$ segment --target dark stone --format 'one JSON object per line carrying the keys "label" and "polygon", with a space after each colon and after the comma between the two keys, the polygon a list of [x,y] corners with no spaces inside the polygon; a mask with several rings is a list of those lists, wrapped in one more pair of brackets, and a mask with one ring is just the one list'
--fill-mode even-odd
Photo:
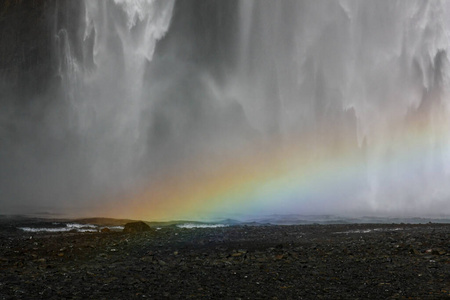
{"label": "dark stone", "polygon": [[432,249],[432,254],[435,255],[443,255],[447,252],[444,249],[440,248],[434,248],[436,249]]}
{"label": "dark stone", "polygon": [[154,231],[154,229],[153,229],[145,223],[141,221],[137,221],[139,222],[133,222],[125,224],[123,231],[123,232],[127,233],[146,232],[150,231]]}

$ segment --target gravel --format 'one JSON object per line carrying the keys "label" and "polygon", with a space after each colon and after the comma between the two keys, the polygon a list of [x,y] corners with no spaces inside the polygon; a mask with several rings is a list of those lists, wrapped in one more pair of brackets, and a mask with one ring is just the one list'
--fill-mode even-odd
{"label": "gravel", "polygon": [[17,229],[17,222],[9,221],[0,223],[0,299],[171,299],[450,299],[450,224],[380,224],[265,226],[236,226],[213,228],[193,228],[163,227],[159,230],[134,234],[118,232],[90,233],[27,233]]}

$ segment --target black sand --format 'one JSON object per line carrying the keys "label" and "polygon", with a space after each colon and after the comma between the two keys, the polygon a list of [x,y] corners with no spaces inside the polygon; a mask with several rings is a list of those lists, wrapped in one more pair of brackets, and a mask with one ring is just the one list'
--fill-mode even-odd
{"label": "black sand", "polygon": [[17,221],[3,220],[0,225],[0,299],[234,299],[450,299],[450,224],[395,224],[272,226],[235,226],[223,228],[197,229],[182,229],[174,227],[166,227],[154,232],[127,234],[118,232],[102,233],[25,233],[16,229]]}

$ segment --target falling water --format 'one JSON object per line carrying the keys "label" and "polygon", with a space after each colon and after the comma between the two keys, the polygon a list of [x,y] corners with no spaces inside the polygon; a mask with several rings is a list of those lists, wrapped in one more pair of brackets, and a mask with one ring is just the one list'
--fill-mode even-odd
{"label": "falling water", "polygon": [[82,42],[86,53],[93,52],[91,65],[84,64],[82,73],[76,75],[84,81],[76,101],[81,110],[75,112],[79,118],[78,128],[82,137],[87,139],[88,153],[93,153],[91,169],[93,180],[101,181],[96,183],[108,188],[112,182],[120,182],[126,187],[135,181],[144,155],[146,138],[144,133],[145,123],[142,114],[151,99],[143,93],[145,67],[152,59],[157,41],[162,38],[168,29],[171,19],[174,1],[157,1],[153,0],[133,1],[116,0],[114,1],[84,1],[86,8],[85,23],[86,27]]}
{"label": "falling water", "polygon": [[[309,3],[305,1],[241,1],[241,29],[239,39],[239,72],[228,83],[232,92],[241,102],[250,121],[257,128],[291,139],[313,135],[312,143],[320,149],[337,139],[337,143],[353,143],[366,158],[367,185],[352,205],[357,201],[377,211],[409,211],[434,210],[444,206],[448,209],[449,190],[446,185],[450,169],[448,157],[449,145],[448,91],[449,81],[448,72],[449,24],[446,15],[450,6],[444,1],[331,1]],[[411,137],[409,126],[426,127],[426,137]],[[415,145],[416,139],[422,139],[419,151]],[[409,161],[411,155],[415,156],[414,161]],[[353,198],[359,192],[355,188]]]}
{"label": "falling water", "polygon": [[[264,203],[255,200],[251,208],[258,213],[344,213],[408,215],[450,213],[448,181],[450,177],[450,128],[448,60],[450,22],[447,18],[450,6],[446,1],[344,1],[254,0],[218,1],[130,0],[98,1],[79,1],[81,7],[77,30],[55,26],[58,83],[50,89],[48,99],[56,98],[43,115],[45,125],[36,138],[18,132],[29,141],[8,143],[8,169],[13,171],[4,197],[14,197],[23,203],[35,202],[56,207],[82,206],[104,208],[105,204],[152,208],[174,200],[160,196],[161,181],[173,190],[184,184],[197,191],[209,190],[204,180],[192,185],[193,178],[211,178],[238,161],[261,156],[266,161],[276,156],[283,168],[306,162],[315,165],[326,164],[313,181],[321,188],[307,194],[291,195],[285,202],[278,194]],[[56,154],[46,153],[39,159],[31,149],[45,139]],[[226,200],[220,208],[227,212],[238,212],[243,208]],[[143,199],[130,196],[130,191],[148,189],[152,195]],[[258,186],[271,192],[276,180],[266,180]],[[178,199],[166,205],[169,210],[185,200]],[[342,172],[334,178],[335,170],[327,165],[338,165]],[[21,178],[23,160],[27,162],[25,179]],[[284,155],[292,149],[297,149],[293,159]],[[38,179],[45,173],[48,180]],[[179,198],[188,197],[184,191]]]}

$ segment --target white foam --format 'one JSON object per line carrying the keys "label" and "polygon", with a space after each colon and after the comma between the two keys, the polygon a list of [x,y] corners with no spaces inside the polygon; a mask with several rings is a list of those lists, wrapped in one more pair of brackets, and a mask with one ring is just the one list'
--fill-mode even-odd
{"label": "white foam", "polygon": [[59,225],[62,227],[53,227],[49,228],[45,227],[17,227],[21,230],[27,232],[67,232],[72,231],[85,233],[83,232],[98,232],[102,228],[107,228],[113,231],[120,231],[124,229],[124,226],[99,226],[92,224],[66,223],[68,224],[56,223],[51,223],[54,225]]}
{"label": "white foam", "polygon": [[18,227],[18,229],[19,229],[26,232],[64,232],[72,230],[68,228],[59,228],[61,227],[55,228],[41,228],[23,227]]}
{"label": "white foam", "polygon": [[101,228],[109,228],[111,230],[115,230],[120,231],[124,229],[124,226],[104,226]]}
{"label": "white foam", "polygon": [[228,227],[228,225],[220,224],[202,224],[188,223],[186,224],[181,224],[176,226],[179,228],[193,229],[198,228],[217,228]]}
{"label": "white foam", "polygon": [[379,232],[383,232],[398,231],[405,230],[402,228],[398,228],[386,229],[380,228],[377,228],[373,229],[369,229],[357,230],[353,230],[342,232],[335,232],[338,234],[343,234],[360,233],[364,233]]}
{"label": "white foam", "polygon": [[[26,232],[67,232],[71,231],[82,232],[96,232],[98,231],[98,227],[96,225],[90,224],[67,223],[66,225],[62,227],[53,227],[49,228],[45,227],[18,227],[18,230],[19,229]],[[53,223],[55,225],[59,223]]]}
{"label": "white foam", "polygon": [[73,223],[69,223],[65,225],[67,226],[66,227],[72,228],[74,229],[91,228],[97,228],[97,226],[92,224],[83,224]]}

